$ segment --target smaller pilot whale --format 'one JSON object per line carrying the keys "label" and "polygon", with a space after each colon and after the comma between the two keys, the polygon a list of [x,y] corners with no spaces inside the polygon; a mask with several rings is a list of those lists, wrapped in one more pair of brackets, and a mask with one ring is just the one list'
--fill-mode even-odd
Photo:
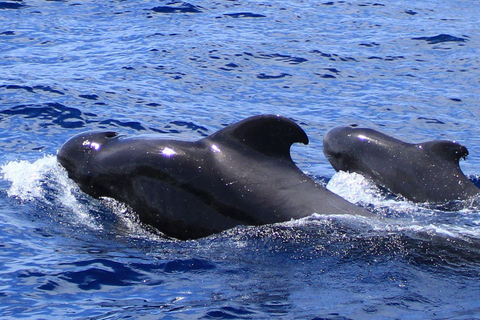
{"label": "smaller pilot whale", "polygon": [[191,239],[207,236],[240,225],[259,225],[287,221],[308,216],[312,214],[341,214],[375,216],[369,212],[350,203],[316,183],[296,166],[290,157],[290,148],[293,143],[308,143],[308,136],[294,121],[279,116],[267,115],[252,117],[231,125],[205,138],[195,141],[182,141],[163,139],[160,135],[148,136],[126,137],[113,132],[89,132],[80,134],[67,141],[58,152],[57,159],[83,191],[94,197],[111,197],[127,204],[137,213],[141,221],[154,227],[166,235],[180,239]]}
{"label": "smaller pilot whale", "polygon": [[352,126],[337,127],[327,132],[323,139],[324,153],[335,170],[340,171],[355,172],[363,175],[379,185],[414,202],[432,202],[437,203],[455,200],[464,200],[479,196],[480,191],[464,174],[459,166],[459,160],[467,158],[468,152],[467,148],[454,141],[440,140],[421,143],[417,144],[407,143],[371,129]]}

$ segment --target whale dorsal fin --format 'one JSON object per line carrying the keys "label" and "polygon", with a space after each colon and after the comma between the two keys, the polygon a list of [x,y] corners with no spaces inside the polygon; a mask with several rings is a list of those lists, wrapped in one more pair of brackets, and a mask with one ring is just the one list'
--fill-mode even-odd
{"label": "whale dorsal fin", "polygon": [[293,143],[299,142],[307,145],[309,141],[306,134],[301,127],[297,125],[294,121],[284,117],[273,115],[262,115],[248,118],[235,124],[230,125],[206,138],[204,138],[214,142],[217,141],[224,144],[233,141],[241,144],[262,154],[290,159],[290,148]]}
{"label": "whale dorsal fin", "polygon": [[426,142],[419,145],[424,149],[428,149],[439,157],[445,159],[445,160],[454,162],[458,164],[460,159],[466,159],[469,153],[466,147],[454,141],[444,140],[439,140],[435,141]]}

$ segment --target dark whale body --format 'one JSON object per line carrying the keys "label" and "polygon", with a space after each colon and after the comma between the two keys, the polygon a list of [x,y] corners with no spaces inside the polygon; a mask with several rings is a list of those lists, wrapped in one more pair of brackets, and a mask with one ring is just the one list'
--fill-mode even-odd
{"label": "dark whale body", "polygon": [[323,141],[325,154],[335,170],[359,173],[369,178],[379,185],[414,202],[431,202],[438,203],[456,200],[466,200],[470,198],[479,196],[480,191],[464,174],[459,166],[459,160],[466,157],[468,153],[467,148],[453,141],[442,140],[432,141],[416,144],[407,143],[371,129],[353,126],[337,127],[329,131],[325,136]]}
{"label": "dark whale body", "polygon": [[128,204],[138,215],[141,221],[154,227],[166,235],[180,239],[191,239],[210,235],[240,225],[262,225],[306,217],[313,213],[326,214],[350,214],[372,216],[369,212],[350,203],[317,184],[295,165],[290,156],[290,147],[295,142],[308,143],[307,135],[297,124],[286,118],[268,115],[252,117],[227,127],[203,139],[196,141],[185,141],[167,140],[157,136],[124,137],[114,132],[87,132],[73,137],[63,145],[57,156],[59,162],[83,191],[94,197],[110,197]]}

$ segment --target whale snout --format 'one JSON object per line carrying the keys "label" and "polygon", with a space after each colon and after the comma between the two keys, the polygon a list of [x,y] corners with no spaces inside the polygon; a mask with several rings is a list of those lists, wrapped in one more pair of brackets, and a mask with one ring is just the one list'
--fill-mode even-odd
{"label": "whale snout", "polygon": [[336,127],[332,129],[326,133],[323,139],[324,153],[327,155],[331,155],[342,150],[348,135],[348,131],[350,131],[351,126],[342,126],[340,127]]}
{"label": "whale snout", "polygon": [[352,156],[352,141],[354,140],[352,134],[359,125],[351,124],[353,125],[336,127],[332,129],[326,133],[323,139],[323,150],[324,154],[327,158],[332,166],[336,171],[348,171],[348,167],[347,164]]}
{"label": "whale snout", "polygon": [[117,132],[111,131],[99,132],[98,130],[93,132],[88,132],[79,134],[66,141],[57,154],[57,161],[67,170],[69,177],[76,181],[89,174],[89,166],[91,159],[95,157],[110,140],[117,139],[119,136]]}

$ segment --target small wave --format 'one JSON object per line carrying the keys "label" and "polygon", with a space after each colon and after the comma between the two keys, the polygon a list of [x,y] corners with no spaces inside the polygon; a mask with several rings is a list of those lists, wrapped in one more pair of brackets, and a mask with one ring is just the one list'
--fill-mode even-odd
{"label": "small wave", "polygon": [[[65,92],[61,91],[62,90],[52,88],[51,86],[45,85],[28,86],[24,85],[2,85],[0,88],[3,88],[9,90],[24,90],[31,93],[36,93],[39,91],[43,93],[51,93],[59,95],[65,95]],[[10,32],[8,35],[14,35],[15,33]],[[4,34],[6,33],[1,33]]]}
{"label": "small wave", "polygon": [[275,61],[292,65],[297,65],[308,61],[308,59],[301,57],[294,56],[276,53],[271,54],[265,53],[258,53],[244,52],[243,55],[250,58],[250,57],[253,58],[261,60],[271,60]]}
{"label": "small wave", "polygon": [[180,2],[175,1],[171,2],[165,6],[158,6],[151,9],[153,11],[157,13],[201,13],[203,8],[199,7],[186,2]]}
{"label": "small wave", "polygon": [[234,18],[265,18],[266,16],[262,14],[253,13],[249,12],[240,12],[238,13],[233,13],[225,14],[223,15],[229,17]]}
{"label": "small wave", "polygon": [[439,35],[427,37],[415,37],[411,39],[414,40],[423,40],[427,41],[428,44],[435,44],[447,42],[464,42],[468,41],[468,39],[460,37],[456,37],[448,34],[439,34]]}
{"label": "small wave", "polygon": [[[43,122],[47,122],[51,121],[52,124],[60,126],[64,128],[79,128],[84,127],[87,121],[86,118],[86,114],[84,114],[78,109],[66,106],[59,103],[46,103],[42,104],[32,104],[20,105],[4,110],[0,111],[0,121],[9,117],[19,116],[28,119],[32,119],[41,120],[42,126],[48,126]],[[97,117],[93,114],[87,114],[90,116]]]}
{"label": "small wave", "polygon": [[264,74],[266,73],[261,73],[257,75],[257,78],[263,80],[274,79],[278,79],[288,77],[292,76],[291,75],[286,73],[282,73],[274,75]]}
{"label": "small wave", "polygon": [[27,6],[21,3],[13,2],[0,2],[0,9],[20,9],[24,7],[26,7]]}

